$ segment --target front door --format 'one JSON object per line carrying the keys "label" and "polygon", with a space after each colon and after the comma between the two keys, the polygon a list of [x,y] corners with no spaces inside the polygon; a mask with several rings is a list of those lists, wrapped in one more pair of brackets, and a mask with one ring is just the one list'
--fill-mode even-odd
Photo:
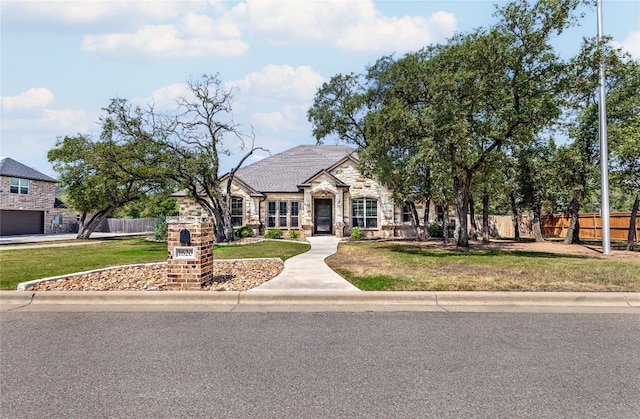
{"label": "front door", "polygon": [[332,199],[314,199],[314,234],[332,234],[332,228],[333,224],[332,215]]}

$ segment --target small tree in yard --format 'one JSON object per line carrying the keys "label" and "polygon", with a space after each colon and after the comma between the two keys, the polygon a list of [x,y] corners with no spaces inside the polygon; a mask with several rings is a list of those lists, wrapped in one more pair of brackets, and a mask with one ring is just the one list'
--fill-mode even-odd
{"label": "small tree in yard", "polygon": [[235,167],[227,175],[225,185],[221,184],[219,171],[221,156],[231,154],[223,146],[223,141],[228,135],[237,138],[244,150],[246,136],[240,132],[231,115],[232,90],[224,89],[218,77],[205,75],[201,79],[188,81],[188,97],[177,98],[178,109],[176,113],[158,114],[151,105],[146,109],[131,106],[125,99],[113,99],[101,119],[103,130],[100,140],[96,141],[85,135],[63,138],[48,154],[49,159],[60,174],[60,181],[66,192],[72,207],[82,213],[78,238],[88,238],[98,225],[118,208],[152,194],[162,195],[180,188],[186,190],[189,196],[204,207],[215,219],[216,241],[233,241],[234,237],[230,214],[231,186],[235,173],[256,150],[268,150],[251,145]]}
{"label": "small tree in yard", "polygon": [[[128,203],[143,199],[147,194],[165,191],[171,187],[171,182],[162,175],[163,169],[161,160],[157,158],[158,148],[152,137],[140,129],[149,121],[144,121],[144,115],[140,109],[131,109],[124,100],[114,99],[106,109],[102,119],[103,130],[100,140],[95,140],[86,135],[67,136],[57,141],[55,147],[48,152],[48,158],[59,175],[60,184],[64,188],[69,206],[81,213],[79,229],[77,238],[88,239],[96,228],[115,211]],[[120,112],[126,112],[135,124],[125,127],[120,125],[118,120]]]}
{"label": "small tree in yard", "polygon": [[[165,135],[162,141],[163,153],[167,165],[171,168],[166,175],[172,179],[182,188],[186,190],[189,197],[195,200],[213,216],[215,221],[215,235],[218,242],[235,240],[230,212],[231,202],[231,186],[236,172],[253,153],[258,150],[268,151],[263,148],[255,146],[252,138],[251,146],[247,148],[245,140],[247,136],[240,132],[239,127],[233,120],[231,112],[232,90],[223,88],[221,80],[216,76],[203,75],[201,79],[188,81],[188,96],[178,98],[178,114],[165,120]],[[235,167],[229,172],[224,185],[220,181],[220,161],[222,155],[229,155],[223,144],[224,138],[230,136],[236,138],[246,152]]]}

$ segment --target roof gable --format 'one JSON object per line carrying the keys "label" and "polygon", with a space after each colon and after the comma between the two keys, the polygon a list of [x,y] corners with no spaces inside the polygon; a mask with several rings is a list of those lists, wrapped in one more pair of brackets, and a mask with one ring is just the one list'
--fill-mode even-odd
{"label": "roof gable", "polygon": [[342,161],[356,151],[353,147],[342,145],[300,145],[241,168],[237,170],[234,177],[257,192],[299,192],[298,185]]}
{"label": "roof gable", "polygon": [[7,157],[0,158],[0,176],[21,178],[49,182],[57,182],[57,180],[12,159]]}
{"label": "roof gable", "polygon": [[327,170],[324,169],[319,172],[315,174],[300,185],[298,186],[309,186],[312,182],[317,181],[321,181],[323,178],[338,187],[344,187],[348,186],[339,179],[333,175]]}

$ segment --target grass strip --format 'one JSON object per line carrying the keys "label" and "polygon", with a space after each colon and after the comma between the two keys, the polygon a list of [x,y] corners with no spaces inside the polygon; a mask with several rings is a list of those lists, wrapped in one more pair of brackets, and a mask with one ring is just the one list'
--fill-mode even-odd
{"label": "grass strip", "polygon": [[363,290],[407,291],[625,291],[640,291],[640,259],[610,259],[580,255],[560,254],[544,252],[488,250],[459,250],[424,246],[410,243],[365,242],[361,243],[342,243],[337,253],[326,260],[329,265],[357,287]]}
{"label": "grass strip", "polygon": [[[167,260],[167,244],[148,241],[142,238],[100,241],[82,246],[31,248],[0,251],[0,290],[15,290],[19,283],[30,280],[114,266],[141,263],[161,262]],[[266,241],[244,245],[214,246],[214,258],[219,259],[264,258],[280,258],[284,260],[309,249],[309,244],[274,241]]]}

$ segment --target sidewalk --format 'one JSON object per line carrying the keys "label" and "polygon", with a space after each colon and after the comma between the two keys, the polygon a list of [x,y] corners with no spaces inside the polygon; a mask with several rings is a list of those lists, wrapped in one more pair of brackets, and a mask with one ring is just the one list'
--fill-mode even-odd
{"label": "sidewalk", "polygon": [[[55,244],[50,242],[75,240],[77,235],[74,233],[64,233],[60,234],[23,235],[11,236],[0,236],[0,250],[9,250],[14,249],[20,245],[19,248],[25,248],[21,245],[29,244],[35,247],[50,247],[76,245],[92,244],[92,242],[80,241],[76,243]],[[105,239],[123,237],[133,237],[153,235],[153,232],[141,233],[108,233],[96,232],[91,235],[91,239]],[[47,243],[45,244],[38,244],[40,243]]]}
{"label": "sidewalk", "polygon": [[311,250],[286,260],[284,269],[278,276],[263,284],[246,292],[281,291],[351,291],[362,292],[336,273],[325,264],[325,259],[336,252],[340,239],[333,236],[315,236],[307,238],[311,246]]}

